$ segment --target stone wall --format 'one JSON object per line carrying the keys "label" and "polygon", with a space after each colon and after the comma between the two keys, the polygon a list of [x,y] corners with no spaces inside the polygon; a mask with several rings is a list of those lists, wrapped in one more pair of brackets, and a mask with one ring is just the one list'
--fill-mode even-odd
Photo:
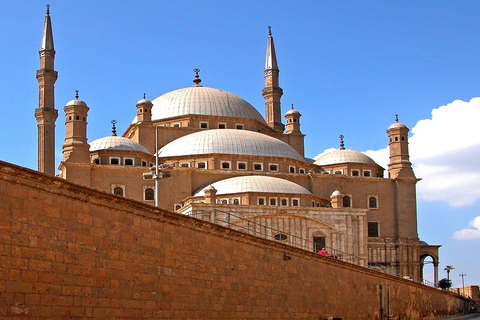
{"label": "stone wall", "polygon": [[430,319],[459,313],[465,303],[459,296],[281,244],[247,235],[233,230],[184,216],[160,210],[142,203],[89,189],[0,161],[0,319],[7,319],[299,319],[379,319],[387,314],[389,295],[392,316],[396,319]]}

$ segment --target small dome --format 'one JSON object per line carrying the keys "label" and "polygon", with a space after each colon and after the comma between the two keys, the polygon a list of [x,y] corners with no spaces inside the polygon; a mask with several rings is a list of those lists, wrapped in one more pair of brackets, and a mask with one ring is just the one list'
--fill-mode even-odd
{"label": "small dome", "polygon": [[187,115],[195,115],[218,116],[236,118],[245,118],[254,119],[266,125],[265,120],[257,110],[248,102],[234,94],[218,89],[196,85],[194,86],[176,90],[167,93],[153,100],[152,116],[152,120],[158,120]]}
{"label": "small dome", "polygon": [[132,151],[136,151],[143,152],[149,154],[148,150],[140,144],[127,138],[118,136],[111,136],[100,138],[95,140],[90,143],[90,152],[101,150],[113,150]]}
{"label": "small dome", "polygon": [[87,107],[87,104],[82,100],[78,99],[74,99],[67,102],[65,106],[83,106]]}
{"label": "small dome", "polygon": [[285,113],[285,117],[291,115],[296,115],[301,116],[300,112],[292,108],[293,109],[291,109]]}
{"label": "small dome", "polygon": [[145,105],[145,104],[150,105],[152,105],[152,102],[149,100],[144,98],[140,100],[136,103],[136,106]]}
{"label": "small dome", "polygon": [[328,165],[342,163],[359,163],[376,164],[371,158],[364,154],[360,152],[352,150],[346,149],[340,149],[328,153],[322,156],[315,161],[314,164],[322,166],[323,165]]}
{"label": "small dome", "polygon": [[396,122],[391,125],[390,126],[388,129],[389,131],[389,129],[400,128],[407,128],[406,125],[403,124],[399,122]]}
{"label": "small dome", "polygon": [[331,197],[332,196],[343,196],[343,195],[340,191],[336,190],[332,193]]}
{"label": "small dome", "polygon": [[[274,177],[266,176],[243,176],[239,177],[230,178],[218,181],[211,185],[217,190],[217,195],[250,192],[269,193],[300,194],[311,195],[312,193],[303,187],[290,181]],[[205,196],[204,190],[208,188],[208,186],[194,193],[194,196]]]}
{"label": "small dome", "polygon": [[284,142],[264,134],[252,131],[231,129],[212,129],[198,132],[181,137],[169,143],[159,150],[158,155],[161,157],[171,157],[192,155],[215,154],[242,155],[276,157],[283,157],[305,162],[304,158],[295,150],[291,146]]}

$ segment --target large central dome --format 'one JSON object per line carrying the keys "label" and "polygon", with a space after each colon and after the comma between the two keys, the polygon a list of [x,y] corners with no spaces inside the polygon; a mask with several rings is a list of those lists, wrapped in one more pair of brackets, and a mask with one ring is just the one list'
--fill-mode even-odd
{"label": "large central dome", "polygon": [[169,143],[159,150],[158,156],[163,157],[172,157],[190,155],[221,154],[238,155],[261,156],[287,158],[305,162],[304,158],[288,144],[275,138],[253,131],[230,129],[214,129],[197,132],[187,135],[177,139]]}
{"label": "large central dome", "polygon": [[176,90],[167,93],[153,100],[152,116],[152,120],[160,120],[187,115],[194,115],[217,116],[236,118],[245,118],[254,119],[264,124],[267,124],[261,115],[253,106],[243,99],[234,94],[218,89],[197,85],[194,86]]}

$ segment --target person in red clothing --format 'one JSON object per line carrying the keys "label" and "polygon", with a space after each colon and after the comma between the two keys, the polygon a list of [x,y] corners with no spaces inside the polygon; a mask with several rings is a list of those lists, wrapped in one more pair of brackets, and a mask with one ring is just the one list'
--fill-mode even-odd
{"label": "person in red clothing", "polygon": [[317,253],[324,256],[328,256],[328,252],[324,249],[326,248],[323,248]]}

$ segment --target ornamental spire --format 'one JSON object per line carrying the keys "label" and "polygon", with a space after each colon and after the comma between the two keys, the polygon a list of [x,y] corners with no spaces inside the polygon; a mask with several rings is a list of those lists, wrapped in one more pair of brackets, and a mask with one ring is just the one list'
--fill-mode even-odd
{"label": "ornamental spire", "polygon": [[49,9],[51,7],[47,3],[47,7],[44,25],[42,39],[40,49],[39,51],[54,51],[54,47],[53,36],[50,14]]}
{"label": "ornamental spire", "polygon": [[344,143],[344,136],[342,135],[339,136],[340,140],[340,150],[345,150]]}
{"label": "ornamental spire", "polygon": [[274,43],[271,30],[271,26],[268,27],[269,31],[267,45],[267,49],[265,66],[265,70],[269,70],[273,69],[278,70],[278,68]]}

